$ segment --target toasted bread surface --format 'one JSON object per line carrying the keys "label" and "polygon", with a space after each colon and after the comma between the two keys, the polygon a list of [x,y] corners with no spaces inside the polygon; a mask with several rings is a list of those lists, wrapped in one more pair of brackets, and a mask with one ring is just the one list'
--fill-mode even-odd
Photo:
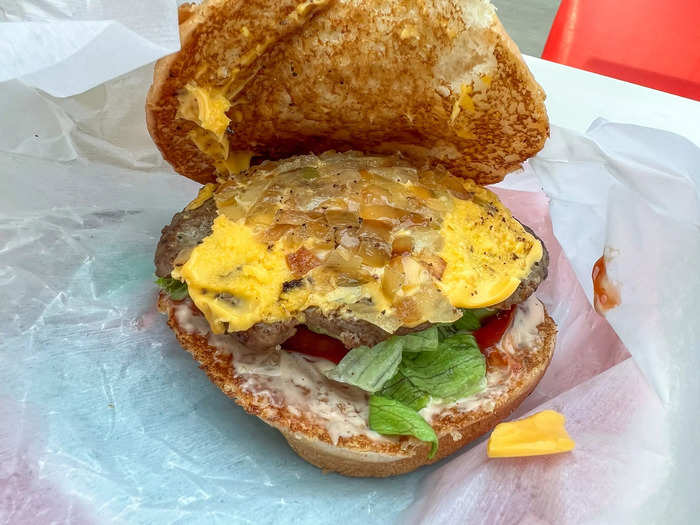
{"label": "toasted bread surface", "polygon": [[518,50],[501,25],[489,3],[483,0],[426,0],[422,2],[387,2],[383,0],[209,0],[198,6],[187,5],[180,10],[182,50],[158,61],[147,100],[147,127],[164,157],[178,172],[203,184],[216,179],[214,160],[197,148],[190,135],[199,125],[177,113],[186,84],[221,90],[232,105],[225,113],[230,120],[225,137],[230,151],[251,151],[258,160],[283,158],[300,153],[355,149],[369,153],[393,153],[400,151],[418,165],[443,163],[454,175],[473,178],[480,184],[496,183],[541,149],[549,133],[543,91],[533,79]]}
{"label": "toasted bread surface", "polygon": [[490,403],[467,410],[448,406],[433,417],[431,424],[439,437],[439,448],[435,457],[428,459],[429,445],[407,436],[391,440],[375,440],[363,434],[341,437],[334,441],[326,428],[313,418],[313,414],[306,414],[288,406],[282,401],[274,405],[247,389],[243,375],[237,373],[235,360],[228,356],[222,356],[205,333],[189,330],[178,318],[176,310],[181,303],[173,301],[167,294],[161,293],[158,300],[158,308],[168,316],[168,322],[180,343],[200,364],[211,380],[248,412],[257,416],[280,431],[293,449],[304,459],[322,469],[356,477],[383,477],[407,473],[423,465],[435,462],[449,455],[490,430],[513,411],[533,390],[543,375],[552,357],[556,336],[556,327],[553,320],[545,313],[545,320],[538,328],[540,334],[538,347],[522,354],[522,367],[509,375],[508,388],[489,399]]}

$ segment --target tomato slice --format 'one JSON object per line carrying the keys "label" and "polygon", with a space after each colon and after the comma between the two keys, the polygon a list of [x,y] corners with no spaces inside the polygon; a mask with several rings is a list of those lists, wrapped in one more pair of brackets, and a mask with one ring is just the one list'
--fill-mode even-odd
{"label": "tomato slice", "polygon": [[340,341],[329,336],[313,332],[304,326],[298,326],[296,334],[284,342],[282,346],[286,350],[301,353],[308,355],[327,359],[337,364],[349,351]]}
{"label": "tomato slice", "polygon": [[[338,364],[349,351],[340,341],[329,336],[313,332],[304,326],[298,326],[296,334],[282,344],[284,349],[290,351],[327,359]],[[482,351],[498,343],[509,326],[511,321],[514,309],[500,312],[486,320],[484,325],[477,330],[473,334],[479,347]]]}
{"label": "tomato slice", "polygon": [[473,334],[479,347],[483,351],[498,343],[509,326],[514,312],[514,307],[506,311],[501,311],[491,317],[486,319],[484,324],[477,330]]}

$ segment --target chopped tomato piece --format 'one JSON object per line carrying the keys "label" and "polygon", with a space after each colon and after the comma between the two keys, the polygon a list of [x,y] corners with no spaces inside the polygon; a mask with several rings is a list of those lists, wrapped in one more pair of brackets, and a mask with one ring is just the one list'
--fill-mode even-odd
{"label": "chopped tomato piece", "polygon": [[483,351],[498,343],[509,326],[513,315],[514,307],[509,310],[498,312],[497,314],[485,320],[484,324],[477,330],[473,334],[479,347]]}
{"label": "chopped tomato piece", "polygon": [[296,334],[284,342],[282,346],[287,350],[302,353],[308,355],[327,359],[335,363],[339,363],[349,350],[338,340],[326,335],[316,333],[303,326],[298,326]]}

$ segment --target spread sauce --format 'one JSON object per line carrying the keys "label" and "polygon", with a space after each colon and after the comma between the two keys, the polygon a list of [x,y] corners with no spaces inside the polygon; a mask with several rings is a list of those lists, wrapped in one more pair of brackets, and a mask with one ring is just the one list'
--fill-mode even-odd
{"label": "spread sauce", "polygon": [[[355,435],[364,435],[375,441],[390,441],[394,438],[383,436],[368,428],[368,394],[358,388],[333,381],[325,377],[324,372],[336,365],[329,360],[274,348],[264,351],[251,350],[242,345],[232,335],[212,333],[206,320],[200,313],[190,307],[188,300],[174,305],[175,320],[183,331],[208,337],[208,343],[217,349],[217,356],[224,361],[232,357],[236,376],[242,379],[242,389],[276,408],[286,407],[292,414],[312,417],[327,430],[332,442],[337,445],[339,437],[348,438]],[[508,367],[488,367],[486,376],[487,385],[484,391],[454,402],[443,402],[433,400],[419,412],[429,422],[447,408],[466,412],[477,409],[494,410],[498,397],[507,392],[517,377]],[[497,347],[508,356],[526,351],[539,343],[538,327],[544,320],[544,309],[539,300],[533,296],[515,308],[512,322]]]}

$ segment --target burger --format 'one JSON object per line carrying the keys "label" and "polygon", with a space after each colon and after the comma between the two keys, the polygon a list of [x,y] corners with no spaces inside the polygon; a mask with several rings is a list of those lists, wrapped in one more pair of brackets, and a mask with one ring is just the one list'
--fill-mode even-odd
{"label": "burger", "polygon": [[181,345],[197,360],[213,382],[247,411],[280,431],[299,456],[320,468],[351,476],[388,476],[404,473],[445,457],[482,435],[508,416],[537,385],[552,357],[557,328],[534,293],[547,274],[548,251],[532,230],[520,223],[485,185],[497,182],[540,149],[550,132],[542,93],[486,0],[408,2],[369,0],[260,1],[214,0],[180,7],[181,51],[158,61],[146,106],[149,131],[165,158],[181,174],[203,184],[197,196],[164,227],[155,255],[159,305]]}

